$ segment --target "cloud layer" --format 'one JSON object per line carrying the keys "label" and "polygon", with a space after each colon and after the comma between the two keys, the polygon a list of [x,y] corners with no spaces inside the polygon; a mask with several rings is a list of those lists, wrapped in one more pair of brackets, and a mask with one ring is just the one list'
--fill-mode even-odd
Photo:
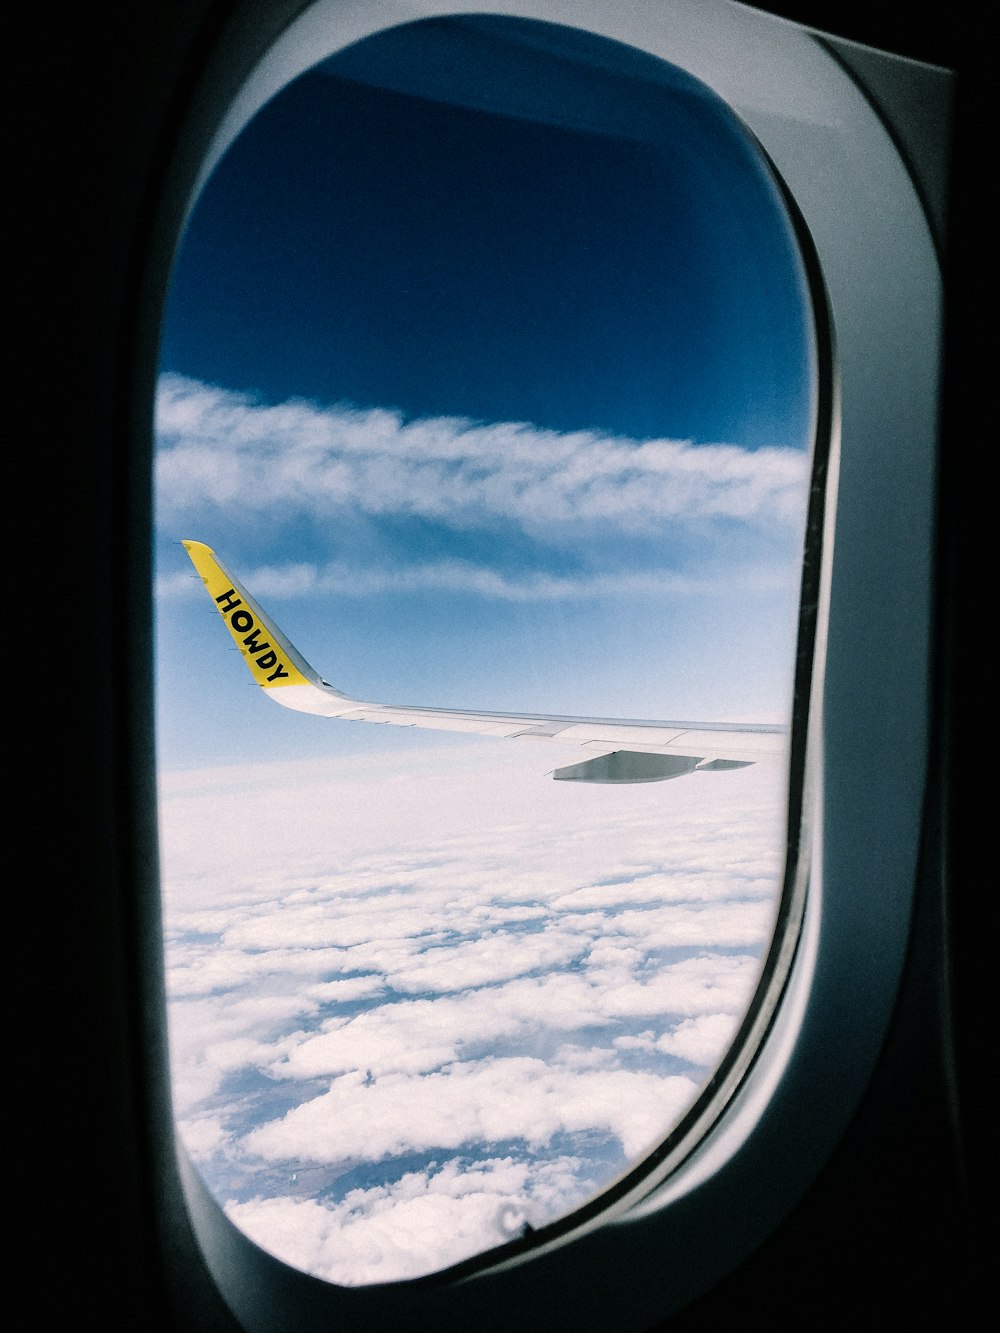
{"label": "cloud layer", "polygon": [[[728,1043],[753,990],[773,918],[782,843],[781,782],[763,768],[700,775],[657,787],[567,792],[539,778],[536,762],[457,751],[373,758],[357,783],[336,771],[265,769],[238,789],[221,773],[172,779],[162,800],[174,1095],[182,1137],[216,1195],[251,1237],[298,1268],[347,1284],[430,1272],[509,1239],[527,1221],[537,1228],[586,1201],[658,1142],[689,1105]],[[365,776],[381,781],[381,809]],[[477,770],[476,801],[467,799],[472,771]],[[400,783],[419,789],[400,803]]]}

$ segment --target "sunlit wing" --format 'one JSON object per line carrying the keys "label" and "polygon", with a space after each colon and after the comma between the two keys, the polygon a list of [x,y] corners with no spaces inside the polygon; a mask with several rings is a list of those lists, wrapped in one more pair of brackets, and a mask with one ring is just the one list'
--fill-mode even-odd
{"label": "sunlit wing", "polygon": [[349,696],[323,680],[241,584],[227,571],[210,547],[187,539],[183,544],[258,685],[276,702],[297,711],[346,720],[374,722],[507,738],[545,740],[576,747],[581,755],[579,762],[554,770],[556,780],[610,783],[662,781],[694,771],[721,770],[784,758],[787,746],[787,727],[765,724],[645,721],[477,711],[369,702]]}

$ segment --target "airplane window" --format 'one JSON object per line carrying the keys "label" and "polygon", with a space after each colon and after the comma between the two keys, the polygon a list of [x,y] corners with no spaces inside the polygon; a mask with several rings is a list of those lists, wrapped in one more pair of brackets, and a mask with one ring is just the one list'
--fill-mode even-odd
{"label": "airplane window", "polygon": [[637,1172],[696,1103],[741,1028],[771,947],[786,863],[787,751],[817,376],[813,313],[795,227],[762,150],[722,99],[675,65],[581,31],[533,21],[477,16],[408,23],[347,47],[281,89],[233,142],[196,201],[176,264],[163,335],[157,414],[158,760],[173,1096],[180,1135],[208,1188],[248,1237],[297,1268],[346,1286],[423,1276],[557,1224]]}

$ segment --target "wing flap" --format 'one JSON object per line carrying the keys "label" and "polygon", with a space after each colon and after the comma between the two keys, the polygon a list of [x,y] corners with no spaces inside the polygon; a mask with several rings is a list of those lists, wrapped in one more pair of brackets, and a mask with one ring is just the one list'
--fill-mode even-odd
{"label": "wing flap", "polygon": [[699,763],[699,757],[682,755],[668,755],[645,752],[614,751],[583,762],[557,769],[552,775],[555,780],[605,784],[630,784],[669,780],[695,771]]}

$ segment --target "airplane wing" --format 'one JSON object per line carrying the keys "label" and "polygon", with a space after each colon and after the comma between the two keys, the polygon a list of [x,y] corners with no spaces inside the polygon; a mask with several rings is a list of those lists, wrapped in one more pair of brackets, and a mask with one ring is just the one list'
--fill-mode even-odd
{"label": "airplane wing", "polygon": [[207,545],[186,539],[183,544],[258,685],[276,702],[294,710],[329,717],[510,738],[544,740],[577,747],[581,761],[555,770],[555,780],[606,783],[627,783],[660,781],[698,771],[731,769],[755,762],[781,760],[787,751],[787,728],[780,725],[690,722],[662,722],[489,712],[376,703],[353,698],[330,685],[317,673]]}

